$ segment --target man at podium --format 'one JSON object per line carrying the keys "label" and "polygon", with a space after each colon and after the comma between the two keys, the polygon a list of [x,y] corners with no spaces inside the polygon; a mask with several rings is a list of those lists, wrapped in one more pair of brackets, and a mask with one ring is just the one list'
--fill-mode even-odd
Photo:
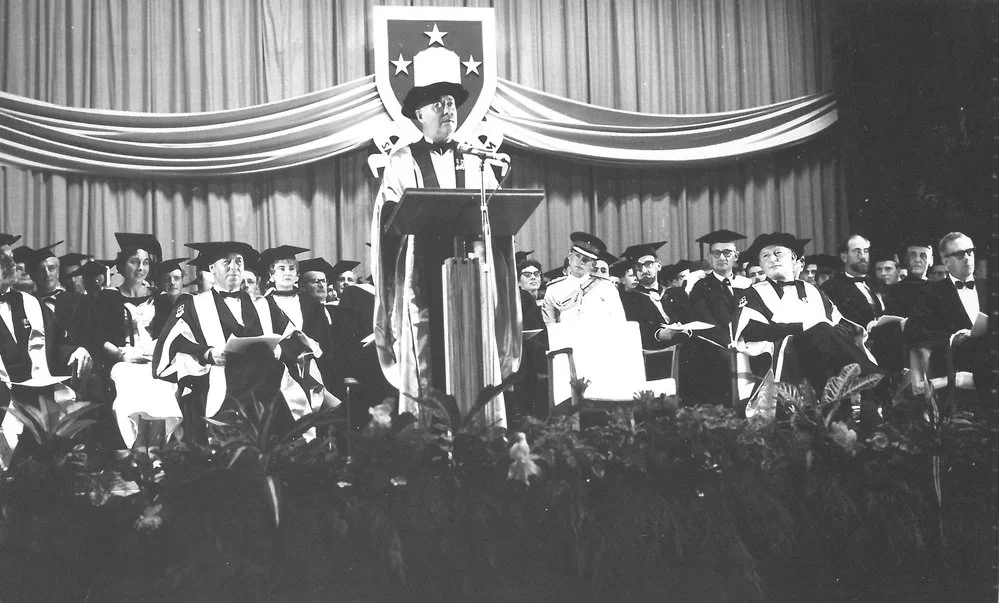
{"label": "man at podium", "polygon": [[[458,126],[458,109],[470,95],[461,83],[460,59],[454,52],[434,46],[415,55],[413,65],[415,85],[403,100],[402,114],[417,121],[424,136],[414,143],[398,148],[391,154],[376,199],[371,228],[372,277],[376,290],[374,321],[375,343],[381,367],[389,383],[400,390],[399,412],[410,411],[419,416],[419,407],[413,398],[425,395],[428,385],[442,391],[446,389],[442,279],[442,261],[456,255],[455,241],[451,233],[441,232],[439,236],[385,234],[384,227],[406,188],[479,189],[483,179],[487,190],[498,186],[493,169],[481,169],[481,158],[460,152],[452,137]],[[490,268],[497,282],[495,333],[482,335],[495,338],[500,372],[504,377],[518,369],[520,353],[519,305],[505,300],[517,300],[513,242],[512,237],[493,237],[493,262]],[[491,424],[506,423],[501,411],[488,419]],[[482,350],[467,350],[462,353],[482,355]]]}

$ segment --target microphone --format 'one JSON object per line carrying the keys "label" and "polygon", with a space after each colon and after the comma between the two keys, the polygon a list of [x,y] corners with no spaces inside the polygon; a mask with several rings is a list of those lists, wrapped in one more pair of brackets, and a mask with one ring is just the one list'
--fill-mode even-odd
{"label": "microphone", "polygon": [[508,154],[489,151],[481,148],[475,147],[466,142],[459,142],[457,146],[457,152],[464,154],[469,154],[485,160],[491,160],[505,163],[509,165],[511,160]]}

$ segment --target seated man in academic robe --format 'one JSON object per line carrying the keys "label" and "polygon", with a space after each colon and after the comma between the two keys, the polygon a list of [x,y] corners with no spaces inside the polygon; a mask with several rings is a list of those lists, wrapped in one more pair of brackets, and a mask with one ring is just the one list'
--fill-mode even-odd
{"label": "seated man in academic robe", "polygon": [[851,235],[839,248],[844,270],[821,285],[821,289],[837,307],[848,324],[852,326],[857,337],[866,342],[880,366],[888,372],[901,371],[902,348],[900,322],[892,322],[868,329],[869,325],[886,314],[887,286],[879,279],[869,274],[871,251],[870,241],[861,235]]}
{"label": "seated man in academic robe", "polygon": [[[253,300],[241,287],[244,264],[257,260],[256,250],[244,243],[229,241],[187,245],[200,252],[203,263],[211,268],[216,283],[211,289],[180,301],[157,342],[153,360],[153,369],[156,377],[179,383],[181,392],[189,387],[191,393],[182,400],[184,439],[195,442],[207,442],[204,418],[213,416],[222,409],[247,403],[253,398],[265,404],[278,404],[278,420],[285,425],[329,402],[329,396],[321,386],[310,381],[305,384],[295,378],[307,374],[308,361],[303,365],[299,375],[288,375],[285,367],[296,365],[306,352],[306,342],[293,336],[297,329],[282,315],[277,322],[273,320],[268,301],[264,298]],[[225,350],[231,337],[249,337],[276,334],[283,337],[280,347],[280,363],[276,358],[252,349],[248,350],[245,358]],[[280,392],[282,400],[277,399],[276,392]],[[274,362],[262,362],[274,358]]]}
{"label": "seated man in academic robe", "polygon": [[684,346],[680,355],[678,387],[680,396],[685,404],[722,404],[730,407],[732,397],[729,346],[731,342],[731,319],[744,293],[753,283],[750,279],[735,274],[733,269],[739,256],[735,241],[745,239],[744,235],[726,230],[720,230],[701,237],[698,242],[709,244],[708,260],[712,271],[694,284],[690,294],[690,299],[694,319],[711,324],[713,328],[697,332]]}
{"label": "seated man in academic robe", "polygon": [[[91,357],[84,349],[69,341],[66,333],[55,324],[53,313],[35,297],[12,288],[18,278],[11,247],[20,237],[0,233],[0,408],[12,405],[38,405],[38,396],[45,396],[63,403],[75,400],[75,393],[63,384],[51,383],[51,375],[72,375],[77,378],[90,369]],[[0,437],[0,464],[8,467],[23,427],[12,415],[0,409],[2,420],[2,433]]]}
{"label": "seated man in academic robe", "polygon": [[[626,320],[638,323],[644,351],[664,350],[686,341],[689,334],[672,329],[668,325],[687,321],[689,316],[685,305],[676,304],[668,294],[669,288],[659,283],[660,262],[655,252],[667,242],[662,241],[654,243],[629,246],[622,254],[630,262],[639,282],[633,291],[620,294]],[[645,355],[646,379],[651,381],[670,377],[671,356],[667,354]]]}
{"label": "seated man in academic robe", "polygon": [[767,280],[756,284],[747,290],[744,303],[736,317],[736,340],[747,342],[778,342],[788,335],[792,335],[791,346],[785,353],[782,380],[795,383],[803,377],[809,380],[816,392],[821,392],[830,377],[839,374],[843,367],[852,363],[859,364],[863,375],[883,372],[864,349],[857,344],[851,332],[841,326],[842,317],[834,304],[817,288],[803,281],[793,279],[793,264],[796,259],[793,249],[799,244],[791,234],[777,232],[766,235],[760,242],[759,262],[767,274]]}

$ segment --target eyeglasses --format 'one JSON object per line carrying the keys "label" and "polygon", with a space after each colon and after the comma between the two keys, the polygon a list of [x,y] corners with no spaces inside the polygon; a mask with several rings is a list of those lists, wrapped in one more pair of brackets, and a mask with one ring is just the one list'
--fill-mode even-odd
{"label": "eyeglasses", "polygon": [[731,258],[735,254],[735,250],[713,250],[709,252],[712,257],[717,258],[724,256],[726,258]]}
{"label": "eyeglasses", "polygon": [[436,102],[428,104],[424,107],[431,108],[438,113],[442,113],[446,109],[452,109],[456,107],[455,99],[450,96],[445,96]]}
{"label": "eyeglasses", "polygon": [[650,260],[636,264],[641,269],[647,269],[652,267],[656,264],[657,260]]}
{"label": "eyeglasses", "polygon": [[520,273],[521,277],[530,278],[535,278],[541,276],[541,272],[537,270],[525,270]]}
{"label": "eyeglasses", "polygon": [[955,251],[944,255],[947,257],[951,257],[957,259],[963,259],[967,256],[972,256],[975,252],[975,248],[973,247],[967,249]]}

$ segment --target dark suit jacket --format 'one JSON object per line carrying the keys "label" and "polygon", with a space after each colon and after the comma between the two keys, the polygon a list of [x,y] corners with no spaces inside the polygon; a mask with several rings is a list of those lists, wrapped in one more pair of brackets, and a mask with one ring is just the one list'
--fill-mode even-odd
{"label": "dark suit jacket", "polygon": [[[622,293],[621,298],[627,320],[638,322],[642,339],[643,349],[662,349],[679,343],[680,339],[674,339],[669,342],[662,342],[655,339],[655,332],[665,324],[678,321],[685,322],[691,319],[689,307],[678,301],[675,293],[671,295],[672,290],[660,290],[663,294],[661,300],[658,304],[639,286],[635,291]],[[658,310],[657,306],[663,310],[665,316]]]}
{"label": "dark suit jacket", "polygon": [[519,292],[522,311],[522,320],[523,330],[544,329],[544,324],[543,318],[540,307],[537,304],[535,299],[527,292],[522,289]]}
{"label": "dark suit jacket", "polygon": [[906,278],[893,285],[888,288],[887,297],[888,306],[887,312],[891,314],[906,317],[910,316],[925,286],[929,281],[908,276]]}
{"label": "dark suit jacket", "polygon": [[[93,358],[97,358],[102,346],[99,325],[93,301],[89,296],[72,291],[61,290],[54,295],[54,327],[65,331],[68,342],[85,348]],[[50,296],[36,294],[40,302]]]}
{"label": "dark suit jacket", "polygon": [[695,283],[690,294],[690,302],[695,319],[716,325],[714,329],[698,332],[699,335],[725,346],[731,342],[731,331],[730,326],[733,314],[737,308],[738,301],[746,291],[735,287],[730,295],[727,289],[713,274],[709,274]]}
{"label": "dark suit jacket", "polygon": [[[861,326],[865,326],[872,320],[885,313],[883,303],[879,313],[875,314],[867,300],[852,279],[842,274],[838,274],[825,282],[820,288],[836,306],[844,318]],[[880,294],[884,300],[886,287],[883,282],[871,276],[866,276],[865,281],[871,291],[872,295]]]}
{"label": "dark suit jacket", "polygon": [[[911,345],[930,345],[949,340],[950,336],[958,330],[971,328],[972,324],[961,302],[956,288],[950,277],[926,284],[905,327],[904,333],[905,341]],[[976,286],[975,290],[978,296],[981,312],[986,312],[987,292],[986,280],[975,279]]]}

